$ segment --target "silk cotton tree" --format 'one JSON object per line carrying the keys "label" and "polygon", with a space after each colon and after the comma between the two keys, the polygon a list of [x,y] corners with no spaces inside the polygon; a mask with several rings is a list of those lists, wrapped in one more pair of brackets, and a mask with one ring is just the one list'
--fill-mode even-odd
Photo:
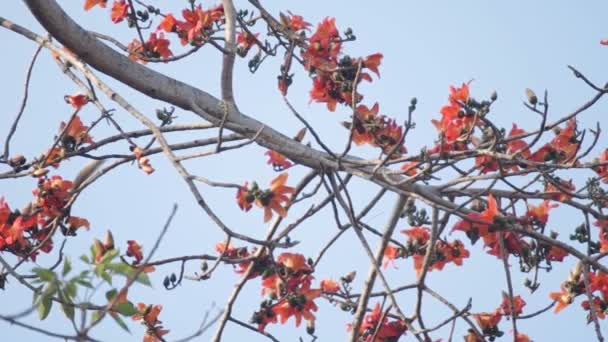
{"label": "silk cotton tree", "polygon": [[[412,97],[399,115],[388,115],[367,91],[380,85],[384,57],[380,47],[366,41],[364,55],[350,53],[359,43],[353,29],[339,26],[339,12],[315,23],[307,19],[307,13],[273,12],[257,0],[235,4],[229,0],[210,6],[191,0],[169,6],[159,1],[119,0],[82,0],[82,17],[94,13],[133,39],[126,41],[111,35],[87,30],[80,16],[69,17],[55,0],[24,0],[24,5],[49,35],[0,17],[2,27],[32,42],[37,48],[28,68],[22,105],[8,126],[0,161],[0,179],[5,183],[23,181],[0,197],[0,284],[6,295],[18,287],[25,288],[22,311],[0,312],[0,320],[51,338],[94,342],[97,330],[113,328],[101,322],[111,321],[145,341],[188,340],[205,335],[218,342],[232,328],[277,342],[276,332],[293,331],[302,339],[323,340],[322,326],[338,329],[351,341],[444,340],[461,339],[468,342],[503,340],[522,342],[545,337],[530,336],[517,325],[526,320],[546,321],[567,308],[588,324],[598,340],[603,342],[602,323],[608,311],[608,217],[603,213],[608,204],[608,153],[599,124],[590,126],[583,114],[600,101],[608,89],[572,66],[573,77],[587,86],[592,97],[568,114],[552,115],[548,91],[522,90],[523,114],[537,118],[534,128],[508,122],[495,111],[498,93],[477,94],[472,79],[448,87],[446,103],[432,115],[417,112],[418,100]],[[175,204],[152,244],[144,246],[140,241],[149,231],[106,230],[95,225],[97,212],[84,218],[77,205],[98,182],[124,168],[137,168],[142,182],[167,169],[182,178],[172,186],[186,188],[196,206],[212,224],[190,223],[187,228],[219,233],[224,237],[191,255],[170,246],[174,221],[180,214]],[[66,90],[56,127],[47,129],[51,142],[39,154],[23,155],[12,137],[21,134],[34,64],[43,56],[50,58],[78,91]],[[219,307],[209,308],[198,328],[182,332],[163,322],[163,311],[173,300],[143,301],[138,298],[147,285],[177,297],[186,284],[231,288]],[[275,109],[298,123],[298,129],[288,133],[280,124],[270,125],[240,110],[233,73],[246,66],[255,76],[260,69],[272,70],[277,80],[272,88],[255,90],[283,99],[283,107]],[[485,289],[496,296],[494,304],[475,301],[455,302],[435,289],[433,275],[443,272],[483,282],[483,273],[462,266],[486,254],[493,258],[493,266],[503,278],[502,287]],[[160,71],[164,66],[197,58],[202,52],[221,57],[221,65],[205,61],[205,77],[218,77],[219,97],[179,79]],[[257,175],[240,166],[237,178],[213,179],[190,161],[213,160],[208,166],[237,165],[244,156],[267,162],[268,173]],[[342,147],[336,148],[315,124],[291,98],[305,98],[324,111],[323,124],[336,124],[332,139],[339,137]],[[323,266],[327,255],[349,236],[348,253],[362,255],[366,263]],[[418,126],[430,124],[435,133],[420,150],[408,147],[408,137]],[[33,324],[25,318],[36,311],[41,321],[54,311],[63,311],[66,327]],[[300,241],[300,232],[317,227],[319,215],[330,239]],[[555,231],[548,224],[550,218],[575,214],[580,225]],[[132,93],[163,103],[152,115],[131,101]],[[545,281],[553,267],[563,262],[571,266],[558,282]],[[256,306],[246,306],[241,295],[246,287],[256,289]],[[323,311],[342,311],[343,326],[324,320]],[[389,209],[382,211],[383,225],[371,220],[369,213],[390,202]],[[248,216],[252,223],[245,227],[229,224],[234,215]],[[33,193],[24,204],[11,199],[14,191]],[[532,308],[526,302],[541,296],[546,306]],[[150,199],[143,195],[132,207],[145,208]],[[217,274],[228,269],[234,285]],[[444,311],[426,309],[432,301]],[[309,88],[309,93],[298,91],[295,83]],[[251,157],[255,145],[265,150]],[[110,215],[118,228],[122,218]],[[68,249],[75,243],[91,248]],[[208,195],[212,188],[223,196]],[[411,268],[410,277],[398,276]],[[97,237],[83,242],[88,233]]]}

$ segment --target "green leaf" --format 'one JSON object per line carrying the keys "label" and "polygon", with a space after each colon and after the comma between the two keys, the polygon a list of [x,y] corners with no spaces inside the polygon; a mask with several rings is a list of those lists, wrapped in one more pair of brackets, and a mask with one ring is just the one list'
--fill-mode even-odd
{"label": "green leaf", "polygon": [[92,289],[95,287],[88,281],[79,279],[75,281],[77,282],[75,283],[79,283],[78,284],[88,288]]}
{"label": "green leaf", "polygon": [[64,256],[64,260],[62,272],[62,276],[64,276],[64,277],[70,272],[72,268],[71,263],[68,257],[66,256],[65,258]]}
{"label": "green leaf", "polygon": [[113,289],[108,291],[107,291],[105,295],[106,299],[109,301],[113,300],[113,298],[115,298],[118,292],[118,290],[117,289]]}
{"label": "green leaf", "polygon": [[86,263],[89,264],[90,264],[90,261],[87,255],[84,254],[80,256],[80,260],[81,260]]}
{"label": "green leaf", "polygon": [[66,317],[72,321],[74,320],[74,308],[71,304],[72,304],[72,302],[63,291],[59,290],[58,293],[59,299],[62,301],[61,306],[62,310],[66,316]]}
{"label": "green leaf", "polygon": [[77,279],[73,279],[66,283],[65,288],[65,294],[70,298],[68,299],[73,299],[76,297],[77,291]]}
{"label": "green leaf", "polygon": [[[125,263],[122,262],[118,263],[112,263],[107,265],[106,267],[114,272],[127,277],[132,278],[136,274],[137,269]],[[147,286],[151,286],[151,282],[148,275],[144,272],[141,272],[135,280],[137,282]]]}
{"label": "green leaf", "polygon": [[43,296],[40,302],[37,307],[38,314],[40,320],[43,320],[47,317],[51,310],[53,301],[52,300],[52,295],[47,295]]}
{"label": "green leaf", "polygon": [[130,331],[128,327],[124,321],[120,316],[116,315],[110,315],[119,326],[126,331],[130,333]]}
{"label": "green leaf", "polygon": [[55,280],[56,276],[54,272],[48,269],[42,268],[35,268],[32,270],[42,281],[47,282],[51,282]]}
{"label": "green leaf", "polygon": [[94,323],[100,320],[101,316],[101,311],[94,311],[92,314],[91,319],[92,323]]}
{"label": "green leaf", "polygon": [[117,257],[119,252],[117,249],[113,249],[108,251],[103,255],[103,256],[99,262],[101,264],[107,264],[111,261],[116,257]]}
{"label": "green leaf", "polygon": [[114,309],[122,315],[128,317],[132,316],[138,312],[138,311],[132,303],[127,301],[128,302],[123,302],[119,303],[114,306]]}
{"label": "green leaf", "polygon": [[112,276],[107,272],[102,272],[101,274],[101,278],[109,284],[112,285]]}

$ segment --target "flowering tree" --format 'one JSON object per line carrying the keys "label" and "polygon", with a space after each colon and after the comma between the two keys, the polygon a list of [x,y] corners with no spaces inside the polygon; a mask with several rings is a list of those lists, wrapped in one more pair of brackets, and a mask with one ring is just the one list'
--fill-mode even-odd
{"label": "flowering tree", "polygon": [[[608,253],[608,219],[602,211],[607,207],[608,157],[599,126],[587,127],[580,116],[608,93],[608,85],[599,85],[572,66],[572,73],[592,91],[592,98],[570,113],[551,120],[548,93],[525,89],[524,110],[538,118],[536,127],[526,129],[515,123],[504,128],[492,112],[499,95],[476,95],[473,80],[449,87],[446,104],[431,117],[417,113],[417,98],[409,100],[401,119],[383,114],[379,103],[364,93],[380,79],[383,54],[374,50],[361,56],[349,54],[349,47],[358,43],[352,29],[339,28],[332,16],[311,24],[304,13],[274,13],[255,0],[237,9],[231,0],[205,7],[194,0],[184,2],[182,11],[169,11],[159,2],[132,0],[83,0],[83,12],[98,12],[136,37],[129,42],[85,29],[53,0],[24,0],[28,9],[50,35],[44,36],[0,16],[1,26],[36,43],[37,48],[27,73],[23,104],[9,127],[0,156],[2,182],[28,180],[33,196],[24,203],[14,203],[9,192],[0,197],[0,288],[9,284],[25,288],[33,303],[13,312],[0,312],[0,320],[46,335],[68,340],[95,341],[95,328],[108,320],[129,331],[133,319],[144,326],[136,332],[145,341],[164,341],[182,333],[162,324],[162,309],[172,302],[140,301],[138,291],[155,284],[179,297],[180,284],[204,282],[226,287],[217,273],[227,269],[236,273],[234,286],[220,308],[208,310],[200,327],[183,340],[190,340],[209,332],[215,342],[233,325],[276,342],[275,331],[294,329],[311,340],[324,339],[315,327],[323,325],[322,310],[334,310],[346,313],[341,330],[352,341],[395,341],[408,338],[423,341],[462,339],[468,342],[503,340],[532,341],[517,325],[529,319],[544,320],[570,306],[602,342],[601,324],[608,311],[608,268],[603,259]],[[160,167],[149,158],[155,155],[179,176],[197,206],[214,223],[201,229],[220,231],[224,238],[214,242],[214,248],[192,256],[172,249],[169,258],[157,258],[172,232],[172,220],[179,215],[175,204],[152,244],[143,248],[137,233],[97,231],[94,217],[82,217],[77,206],[82,195],[118,168],[136,164],[142,177],[153,177]],[[10,140],[19,133],[34,64],[43,50],[49,50],[54,61],[79,90],[64,96],[63,118],[48,133],[56,135],[40,155],[22,155]],[[283,97],[285,113],[296,119],[301,130],[280,134],[282,127],[265,124],[240,111],[233,87],[236,59],[244,59],[252,74],[275,60],[276,88],[262,90]],[[435,289],[431,273],[460,272],[460,266],[489,253],[504,279],[502,288],[487,290],[497,294],[492,310],[477,302],[457,303]],[[208,75],[218,70],[221,96],[217,97],[156,70],[166,64],[185,62],[205,51],[221,56],[221,66],[203,68]],[[253,158],[264,159],[276,175],[268,180],[240,168],[238,179],[210,179],[188,163],[193,160],[237,161],[255,144],[267,150]],[[341,138],[342,146],[337,150],[289,98],[306,97],[326,111],[325,122],[338,121],[331,112],[348,113],[335,135]],[[347,252],[363,254],[367,263],[320,273],[327,254],[348,236],[353,236]],[[420,150],[408,149],[407,136],[420,124],[431,122],[437,132]],[[40,321],[60,309],[71,331],[42,327],[22,320],[36,310]],[[294,241],[299,232],[317,225],[314,218],[326,214],[323,224],[332,236],[324,241]],[[131,90],[164,103],[152,116],[130,103]],[[548,226],[550,216],[575,215],[580,225],[560,234]],[[97,238],[87,242],[89,249],[64,254],[64,247],[83,237],[89,228]],[[561,283],[544,282],[546,275],[558,263],[568,263],[572,271],[560,274]],[[238,299],[246,286],[256,288],[256,306],[243,308]],[[380,226],[369,222],[369,212],[391,201]],[[412,260],[414,275],[410,280],[395,276],[403,259]],[[234,227],[226,213],[251,216],[252,227]],[[543,307],[531,308],[525,303],[547,288]],[[211,187],[230,195],[231,199],[208,200]],[[296,82],[311,88],[308,94],[294,92]],[[170,142],[168,136],[181,132],[186,142]],[[192,123],[177,117],[178,112],[195,114]],[[126,114],[135,119],[140,127],[128,129]],[[428,310],[430,300],[440,304],[443,311]],[[148,199],[143,197],[134,207],[145,207]],[[78,163],[76,176],[66,176]],[[373,196],[360,187],[375,188]],[[94,119],[82,113],[96,112]],[[473,272],[465,278],[481,277]]]}

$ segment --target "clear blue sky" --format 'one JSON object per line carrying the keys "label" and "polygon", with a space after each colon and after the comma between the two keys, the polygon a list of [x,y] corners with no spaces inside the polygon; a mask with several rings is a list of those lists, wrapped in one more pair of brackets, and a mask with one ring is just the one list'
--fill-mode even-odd
{"label": "clear blue sky", "polygon": [[[548,90],[553,120],[575,109],[593,95],[589,88],[574,78],[566,66],[570,63],[602,85],[608,78],[608,47],[599,46],[600,39],[608,38],[607,2],[537,1],[323,1],[311,0],[290,2],[264,1],[272,13],[290,10],[315,24],[325,16],[335,16],[340,30],[351,26],[358,39],[344,48],[353,56],[383,52],[382,78],[362,87],[368,104],[379,101],[382,112],[404,120],[410,97],[418,97],[417,127],[408,138],[407,149],[414,152],[431,143],[436,134],[430,123],[447,98],[448,86],[473,79],[472,96],[486,99],[494,89],[499,94],[492,116],[507,129],[513,121],[530,130],[537,125],[536,118],[522,107],[524,89]],[[70,240],[66,251],[75,261],[95,237],[100,238],[110,228],[123,252],[129,239],[140,240],[148,252],[174,202],[179,204],[178,214],[155,258],[211,252],[215,243],[224,237],[200,210],[179,177],[161,156],[152,158],[156,173],[147,177],[133,165],[124,167],[105,176],[81,197],[72,212],[90,219],[93,228]],[[228,266],[221,268],[210,282],[188,282],[168,293],[161,285],[164,275],[179,271],[179,265],[158,268],[153,276],[154,288],[132,288],[130,300],[164,304],[161,319],[169,330],[168,341],[194,333],[206,310],[223,305],[237,277]],[[71,114],[62,97],[78,90],[55,65],[48,52],[43,52],[34,72],[28,107],[11,149],[33,158],[49,147],[59,123]],[[430,274],[430,285],[461,307],[473,296],[473,312],[493,310],[499,303],[505,282],[501,262],[475,246],[470,249],[476,258],[466,260],[463,268],[448,266],[444,272]],[[236,66],[235,94],[242,111],[290,135],[300,128],[283,103],[276,89],[277,60],[265,65],[254,76],[249,73],[243,60]],[[4,51],[0,65],[3,118],[0,128],[2,142],[20,103],[25,70],[36,46],[11,32],[0,30]],[[255,179],[265,185],[275,176],[265,163],[264,150],[250,145],[248,149],[186,164],[195,173],[214,180],[238,183]],[[558,315],[549,313],[533,321],[519,321],[519,329],[537,341],[568,341],[593,339],[592,327],[586,325],[579,301]],[[300,71],[290,91],[291,99],[332,148],[341,148],[348,137],[338,123],[348,117],[348,111],[326,112],[323,105],[308,105],[309,79]],[[186,60],[168,65],[150,66],[218,95],[220,55],[210,48]],[[233,191],[203,187],[203,193],[231,228],[262,238],[266,229],[259,210],[245,214],[236,207]],[[339,276],[357,268],[361,276],[367,272],[367,258],[350,233],[327,256],[316,272],[317,279]],[[109,10],[97,9],[84,13],[81,0],[59,2],[85,28],[114,36],[128,44],[136,35],[123,24],[114,26],[109,19]],[[302,242],[293,250],[312,257],[336,230],[330,210],[323,211],[291,237]],[[556,290],[572,265],[572,260],[543,275],[542,288],[533,295],[520,286],[526,276],[514,271],[515,290],[529,302],[524,312],[532,312],[548,304],[547,292]],[[321,342],[345,340],[345,327],[352,317],[319,299],[317,330]],[[12,279],[0,296],[3,314],[18,312],[29,305],[32,296]],[[0,192],[13,207],[20,207],[30,199],[35,180],[1,181]],[[40,34],[44,33],[22,2],[6,1],[0,7],[3,16]],[[249,282],[237,303],[235,315],[246,322],[260,302],[258,281]],[[127,336],[108,320],[93,335],[104,340],[139,340],[145,329],[132,323],[133,337]],[[109,82],[134,105],[151,116],[163,103],[144,97],[123,86]],[[565,210],[549,222],[549,228],[560,232],[564,239],[582,219]],[[35,314],[25,320],[59,332],[71,333],[71,328],[57,307],[46,322],[38,323]],[[4,340],[44,341],[40,335],[0,322]],[[402,284],[414,281],[411,261],[399,261],[399,268],[387,270],[391,284]],[[284,326],[268,326],[268,330],[283,341],[294,341],[300,336],[307,340],[305,329],[294,330],[292,320]],[[589,128],[598,121],[608,128],[604,101],[582,116],[581,125]],[[265,341],[263,337],[229,324],[224,340]],[[370,214],[368,223],[381,228],[394,197],[389,196]],[[431,327],[447,316],[446,310],[429,299],[425,319]],[[359,208],[377,189],[359,181],[353,191]],[[70,179],[84,163],[80,159],[64,163],[58,172]],[[115,117],[129,130],[141,127],[118,107]],[[214,133],[196,133],[168,136],[172,143]],[[104,123],[92,134],[94,139],[114,133]],[[409,292],[398,296],[406,308],[412,308],[414,296]],[[97,114],[90,105],[81,115],[85,123],[95,119]],[[195,116],[177,110],[179,124],[197,120]],[[299,166],[290,171],[290,183],[294,183],[306,170]],[[455,335],[457,340],[463,336],[467,326],[459,322]],[[126,143],[105,151],[128,152]],[[166,5],[175,10],[187,4],[185,0]],[[40,265],[50,265],[55,257],[40,257]],[[510,323],[502,322],[501,327],[509,341]],[[305,208],[301,207],[289,213],[290,220],[297,217]],[[187,266],[188,275],[198,269],[197,261]],[[355,149],[355,154],[371,156],[368,150]],[[447,338],[445,328],[432,336]],[[105,103],[111,108],[117,108],[108,99]],[[174,40],[174,53],[181,51]],[[246,6],[246,1],[237,1],[237,6]],[[398,228],[407,228],[406,222],[400,222]],[[199,339],[208,340],[210,333]]]}

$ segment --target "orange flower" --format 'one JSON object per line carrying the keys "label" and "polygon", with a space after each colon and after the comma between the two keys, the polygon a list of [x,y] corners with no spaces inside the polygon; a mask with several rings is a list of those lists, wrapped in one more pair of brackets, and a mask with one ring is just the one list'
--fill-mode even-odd
{"label": "orange flower", "polygon": [[[248,211],[250,210],[255,199],[253,192],[248,189],[248,182],[245,182],[243,186],[239,187],[236,195],[237,201],[238,206],[244,211]],[[254,189],[257,189],[257,184],[254,183]]]}
{"label": "orange flower", "polygon": [[320,287],[323,292],[328,293],[335,293],[339,291],[340,287],[338,283],[332,279],[322,279],[320,283]]}
{"label": "orange flower", "polygon": [[271,310],[278,316],[280,324],[284,324],[291,316],[295,316],[296,326],[297,328],[301,323],[302,318],[309,322],[315,322],[315,317],[312,312],[317,311],[317,307],[313,300],[321,295],[321,289],[310,289],[308,284],[306,284],[296,292],[290,294],[285,298],[278,302]]}
{"label": "orange flower", "polygon": [[550,292],[549,297],[556,302],[556,305],[554,311],[556,313],[560,312],[562,309],[571,304],[573,300],[573,296],[572,295],[562,284],[561,288],[561,292]]}
{"label": "orange flower", "polygon": [[111,13],[111,18],[112,22],[117,23],[121,22],[122,21],[127,17],[129,5],[124,1],[126,0],[115,0],[112,6]]}
{"label": "orange flower", "polygon": [[545,192],[551,193],[551,199],[557,201],[561,201],[561,202],[570,200],[572,196],[568,193],[573,193],[576,189],[576,188],[571,179],[567,183],[565,180],[561,180],[557,179],[558,186],[548,181],[545,187]]}
{"label": "orange flower", "polygon": [[490,313],[487,312],[485,313],[472,314],[479,326],[483,331],[492,330],[496,328],[502,317],[502,315],[497,311]]}
{"label": "orange flower", "polygon": [[[502,295],[503,299],[499,309],[504,315],[511,315],[511,306],[509,297],[507,293],[503,292]],[[513,297],[513,304],[514,312],[516,316],[521,314],[524,306],[526,305],[526,302],[522,299],[520,295],[518,295]]]}
{"label": "orange flower", "polygon": [[90,101],[89,97],[86,95],[78,93],[75,94],[70,96],[64,96],[64,100],[69,104],[76,109],[80,109]]}
{"label": "orange flower", "polygon": [[144,156],[144,152],[141,148],[136,146],[132,150],[136,158],[138,163],[138,167],[147,174],[152,174],[155,170],[151,165],[149,161],[149,158]]}
{"label": "orange flower", "polygon": [[166,32],[173,32],[177,23],[177,21],[175,17],[171,14],[167,14],[159,24],[157,27],[157,30],[162,30]]}
{"label": "orange flower", "polygon": [[88,133],[89,127],[84,125],[78,115],[75,115],[66,127],[66,123],[61,121],[60,128],[60,132],[63,132],[65,129],[64,137],[62,141],[63,145],[70,150],[73,150],[81,144],[92,144],[94,143],[91,137]]}
{"label": "orange flower", "polygon": [[383,258],[383,267],[386,269],[389,263],[395,268],[396,268],[394,261],[401,254],[400,252],[400,248],[394,246],[390,244],[388,244],[385,249],[384,251]]}
{"label": "orange flower", "polygon": [[528,210],[525,216],[534,222],[544,225],[547,223],[549,210],[558,206],[558,204],[554,204],[550,205],[550,200],[544,200],[539,206],[528,205]]}
{"label": "orange flower", "polygon": [[463,243],[459,240],[456,240],[447,244],[443,243],[440,245],[444,248],[436,248],[440,250],[445,257],[442,263],[447,263],[452,262],[458,266],[462,266],[464,258],[468,258],[470,256],[470,252],[466,249]]}
{"label": "orange flower", "polygon": [[103,8],[105,8],[107,4],[107,0],[85,0],[84,6],[84,10],[87,11],[94,7],[98,5]]}
{"label": "orange flower", "polygon": [[134,315],[133,318],[135,320],[142,320],[142,324],[146,326],[147,330],[143,338],[143,342],[158,342],[163,341],[162,336],[168,333],[170,331],[165,329],[159,324],[163,323],[158,319],[159,314],[162,309],[162,305],[147,305],[143,303],[138,303],[137,308],[139,312]]}
{"label": "orange flower", "polygon": [[270,186],[270,189],[261,194],[255,201],[256,205],[264,208],[264,222],[268,222],[273,216],[272,211],[273,211],[283,218],[287,215],[287,211],[286,207],[290,204],[290,198],[286,195],[295,193],[295,188],[284,185],[288,177],[288,173],[283,173],[273,179]]}
{"label": "orange flower", "polygon": [[70,216],[67,221],[68,224],[71,231],[75,231],[77,229],[83,227],[87,229],[88,231],[90,228],[90,224],[88,220],[86,219],[74,216]]}
{"label": "orange flower", "polygon": [[63,212],[65,204],[66,204],[71,196],[70,191],[73,185],[71,181],[64,180],[59,176],[56,175],[40,183],[37,189],[33,190],[35,198],[33,202],[34,208],[40,211],[39,214],[48,219],[54,218],[58,216]]}
{"label": "orange flower", "polygon": [[286,169],[292,166],[292,164],[285,156],[278,152],[271,150],[270,150],[265,153],[269,158],[269,159],[266,164],[272,165],[274,170],[277,171],[281,171]]}
{"label": "orange flower", "polygon": [[430,229],[427,227],[420,226],[416,226],[409,229],[403,230],[400,232],[406,235],[410,240],[414,241],[420,246],[421,246],[427,243],[427,242],[430,238]]}
{"label": "orange flower", "polygon": [[277,258],[277,262],[281,264],[293,272],[297,272],[303,270],[310,270],[310,266],[307,263],[306,258],[302,254],[294,253],[288,253],[287,252],[280,254]]}

